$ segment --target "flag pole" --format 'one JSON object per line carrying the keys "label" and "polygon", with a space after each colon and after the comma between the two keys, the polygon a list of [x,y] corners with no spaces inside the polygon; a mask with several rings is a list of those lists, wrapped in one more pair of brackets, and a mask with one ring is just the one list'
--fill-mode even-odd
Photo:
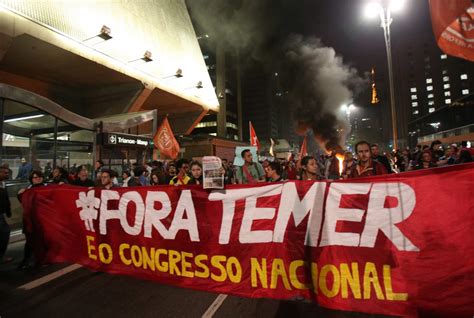
{"label": "flag pole", "polygon": [[249,142],[250,146],[252,146],[252,142],[251,137],[252,139],[252,132],[251,134],[252,130],[252,124],[250,120],[249,122]]}

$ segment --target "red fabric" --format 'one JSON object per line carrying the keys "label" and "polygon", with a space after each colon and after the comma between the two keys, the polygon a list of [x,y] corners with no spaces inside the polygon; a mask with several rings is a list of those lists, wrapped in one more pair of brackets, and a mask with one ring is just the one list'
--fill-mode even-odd
{"label": "red fabric", "polygon": [[168,157],[175,160],[178,156],[180,149],[179,144],[175,138],[167,117],[166,116],[161,125],[155,134],[153,140],[155,145],[159,150],[161,155]]}
{"label": "red fabric", "polygon": [[299,161],[300,160],[305,156],[307,156],[308,152],[307,151],[307,136],[305,136],[301,146],[299,157]]}
{"label": "red fabric", "polygon": [[471,0],[430,0],[430,5],[433,29],[436,41],[443,52],[447,54],[473,61],[474,61],[474,10],[471,9]]}
{"label": "red fabric", "polygon": [[[268,184],[226,186],[226,190],[207,191],[198,186],[164,186],[89,190],[68,185],[40,187],[26,191],[23,198],[25,229],[28,237],[32,238],[36,258],[50,262],[76,262],[94,270],[126,275],[181,287],[256,298],[294,299],[300,297],[312,300],[325,307],[341,310],[413,317],[471,317],[474,312],[474,242],[472,232],[474,225],[474,163],[442,168],[332,182],[299,181]],[[87,218],[81,220],[83,203],[88,194],[91,205],[98,207],[91,220],[92,228],[86,228]],[[195,216],[196,233],[182,229],[170,236],[174,229],[192,224]],[[284,211],[294,211],[313,210],[297,217]],[[152,217],[159,218],[147,231],[147,225]],[[232,194],[235,200],[222,201],[223,197]],[[116,199],[107,201],[105,196],[114,194]],[[307,205],[294,203],[308,198]],[[108,215],[127,219],[107,219]],[[161,200],[149,200],[152,195]],[[314,244],[306,243],[309,236]]]}
{"label": "red fabric", "polygon": [[258,138],[251,122],[249,122],[250,136],[250,142],[251,146],[253,146],[257,147],[257,151],[259,151],[260,147],[260,144]]}
{"label": "red fabric", "polygon": [[242,167],[243,173],[244,173],[247,180],[247,182],[248,184],[257,182],[255,180],[249,171],[248,167],[244,164]]}

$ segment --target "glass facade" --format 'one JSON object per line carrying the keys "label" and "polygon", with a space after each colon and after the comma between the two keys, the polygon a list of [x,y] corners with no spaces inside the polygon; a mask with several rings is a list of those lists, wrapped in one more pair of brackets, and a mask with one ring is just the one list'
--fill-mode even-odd
{"label": "glass facade", "polygon": [[12,206],[12,216],[8,221],[13,229],[20,229],[22,221],[22,210],[21,205],[17,198],[17,194],[20,189],[26,188],[29,184],[29,178],[31,171],[38,170],[44,173],[46,181],[50,180],[52,169],[57,166],[62,167],[69,171],[80,165],[86,165],[90,172],[93,166],[93,149],[95,133],[91,130],[87,130],[68,123],[52,115],[45,111],[15,100],[0,97],[0,114],[2,137],[0,156],[1,163],[9,167],[10,174],[9,179],[5,182]]}

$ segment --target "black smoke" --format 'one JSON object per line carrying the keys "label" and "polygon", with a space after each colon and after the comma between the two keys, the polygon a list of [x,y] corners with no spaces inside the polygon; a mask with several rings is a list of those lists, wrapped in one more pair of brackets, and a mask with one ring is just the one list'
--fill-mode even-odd
{"label": "black smoke", "polygon": [[311,129],[320,145],[329,151],[343,144],[343,140],[348,132],[348,125],[345,119],[345,114],[340,111],[340,107],[353,101],[353,92],[367,83],[357,73],[355,69],[345,64],[342,57],[337,55],[333,48],[325,46],[319,38],[300,36],[301,26],[301,11],[305,9],[293,0],[188,0],[187,3],[193,19],[199,27],[199,33],[207,33],[214,39],[214,43],[218,42],[232,52],[237,50],[247,52],[251,58],[260,62],[268,69],[280,69],[282,84],[288,93],[288,99],[301,134]]}

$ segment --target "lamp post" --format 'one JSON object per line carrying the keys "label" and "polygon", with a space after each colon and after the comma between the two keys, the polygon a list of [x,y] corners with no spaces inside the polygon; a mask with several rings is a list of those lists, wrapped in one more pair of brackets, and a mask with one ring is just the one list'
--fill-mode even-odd
{"label": "lamp post", "polygon": [[382,29],[383,27],[386,50],[389,76],[390,98],[390,104],[392,124],[393,148],[394,150],[398,150],[398,142],[397,119],[395,100],[394,84],[391,49],[390,26],[392,22],[391,12],[399,10],[403,7],[404,0],[380,0],[368,3],[365,10],[368,17],[380,16]]}
{"label": "lamp post", "polygon": [[[351,133],[352,133],[352,126],[350,117],[351,113],[352,112],[356,110],[356,107],[352,104],[350,104],[348,105],[345,104],[341,106],[341,111],[345,112],[347,117],[347,120],[349,124],[349,129],[347,136],[349,136],[348,134]],[[351,144],[346,140],[346,146],[350,149]]]}

